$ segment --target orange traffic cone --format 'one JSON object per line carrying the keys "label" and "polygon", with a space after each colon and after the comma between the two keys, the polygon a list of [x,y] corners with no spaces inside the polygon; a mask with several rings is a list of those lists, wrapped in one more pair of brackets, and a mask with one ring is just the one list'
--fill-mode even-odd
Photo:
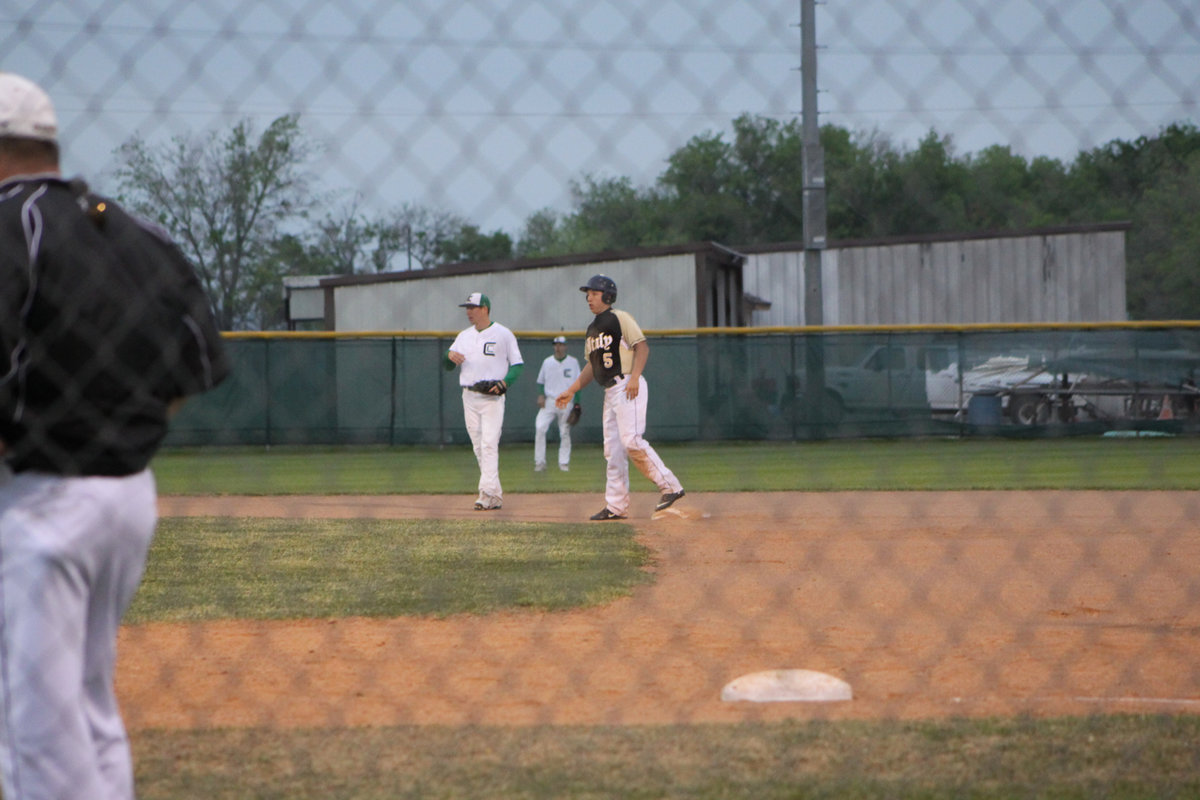
{"label": "orange traffic cone", "polygon": [[1170,420],[1174,418],[1173,411],[1171,405],[1171,400],[1169,395],[1164,395],[1161,407],[1160,413],[1157,418],[1159,420]]}

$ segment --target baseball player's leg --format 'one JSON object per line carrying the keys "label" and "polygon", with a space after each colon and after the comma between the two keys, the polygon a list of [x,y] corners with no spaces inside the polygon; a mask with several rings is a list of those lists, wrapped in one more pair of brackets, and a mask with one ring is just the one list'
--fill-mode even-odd
{"label": "baseball player's leg", "polygon": [[153,476],[147,471],[137,475],[119,479],[90,479],[89,485],[92,494],[124,497],[127,515],[106,526],[109,533],[108,560],[97,565],[87,628],[84,681],[88,718],[102,776],[113,798],[134,798],[130,748],[114,689],[117,633],[121,620],[140,584],[156,522],[156,493]]}
{"label": "baseball player's leg", "polygon": [[644,378],[640,378],[639,392],[636,398],[629,400],[622,392],[616,417],[620,429],[619,434],[623,446],[628,454],[628,459],[664,494],[682,491],[682,485],[665,464],[654,449],[644,438],[648,400],[648,388]]}
{"label": "baseball player's leg", "polygon": [[618,410],[621,404],[615,397],[618,392],[623,393],[622,385],[618,384],[606,390],[603,415],[604,454],[606,459],[606,505],[611,512],[623,516],[627,515],[630,504],[630,491],[628,477],[628,462],[627,453],[620,436],[618,420]]}
{"label": "baseball player's leg", "polygon": [[480,417],[480,435],[479,462],[481,473],[479,488],[481,494],[493,500],[498,507],[503,495],[499,475],[499,446],[502,430],[505,406],[505,396],[491,397],[481,395],[484,405]]}
{"label": "baseball player's leg", "polygon": [[571,409],[568,407],[560,409],[555,409],[560,437],[558,453],[558,462],[561,469],[565,470],[569,468],[570,457],[571,453],[571,427],[567,422]]}
{"label": "baseball player's leg", "polygon": [[483,474],[484,456],[483,452],[484,446],[483,423],[484,400],[483,396],[464,388],[463,393],[464,423],[480,470],[477,502],[487,502],[483,489],[484,483]]}
{"label": "baseball player's leg", "polygon": [[463,389],[463,400],[464,423],[475,454],[478,461],[480,451],[482,416],[480,405],[477,394],[465,389]]}
{"label": "baseball player's leg", "polygon": [[539,410],[535,420],[535,432],[534,455],[535,468],[544,468],[546,464],[546,442],[548,430],[557,410],[553,405],[552,400],[548,398],[547,405]]}
{"label": "baseball player's leg", "polygon": [[[3,648],[3,680],[0,686],[0,745],[4,797],[133,797],[129,749],[112,690],[117,625],[140,577],[154,522],[153,482],[130,479],[64,479],[42,475],[18,476],[0,496],[0,644]],[[112,607],[111,613],[93,614],[96,605]],[[122,588],[110,594],[115,576]]]}

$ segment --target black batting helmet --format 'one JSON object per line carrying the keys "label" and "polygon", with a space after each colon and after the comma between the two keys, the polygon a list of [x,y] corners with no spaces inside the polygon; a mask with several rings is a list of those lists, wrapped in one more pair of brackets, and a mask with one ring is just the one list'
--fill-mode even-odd
{"label": "black batting helmet", "polygon": [[585,285],[580,287],[581,291],[585,292],[593,290],[602,292],[602,300],[606,305],[611,305],[615,302],[617,295],[617,286],[615,282],[607,276],[598,274],[591,277]]}

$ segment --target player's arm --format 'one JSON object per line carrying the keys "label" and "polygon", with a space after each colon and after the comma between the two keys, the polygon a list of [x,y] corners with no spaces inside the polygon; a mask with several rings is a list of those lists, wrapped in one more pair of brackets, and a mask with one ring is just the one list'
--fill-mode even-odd
{"label": "player's arm", "polygon": [[0,248],[0,284],[4,289],[0,294],[0,385],[16,374],[17,366],[15,362],[19,351],[18,344],[23,337],[24,317],[21,309],[28,301],[29,288],[28,277],[31,273],[28,261],[28,251],[23,242],[10,241],[6,236],[4,247]]}
{"label": "player's arm", "polygon": [[573,396],[584,387],[592,382],[593,378],[593,372],[591,363],[589,360],[581,370],[579,375],[567,390],[558,395],[555,402],[558,408],[564,408],[571,403]]}
{"label": "player's arm", "polygon": [[511,364],[504,378],[500,380],[498,386],[494,386],[490,391],[494,394],[504,394],[508,389],[519,377],[523,370],[523,363]]}
{"label": "player's arm", "polygon": [[545,383],[548,378],[547,373],[547,363],[545,360],[541,366],[536,381],[537,388],[536,403],[539,409],[545,408]]}
{"label": "player's arm", "polygon": [[459,365],[463,363],[466,359],[465,355],[452,349],[448,349],[443,359],[443,370],[450,371]]}
{"label": "player's arm", "polygon": [[20,307],[25,303],[28,290],[27,277],[29,273],[26,247],[0,247],[0,286],[5,287],[0,293],[0,456],[7,450],[4,439],[6,424],[14,419],[16,398],[14,390],[15,380],[19,366],[17,362],[21,350],[19,346],[23,333],[24,320]]}
{"label": "player's arm", "polygon": [[632,348],[633,358],[633,364],[629,379],[626,384],[626,394],[629,399],[635,399],[639,393],[639,381],[648,360],[649,352],[649,343],[644,339],[634,344]]}

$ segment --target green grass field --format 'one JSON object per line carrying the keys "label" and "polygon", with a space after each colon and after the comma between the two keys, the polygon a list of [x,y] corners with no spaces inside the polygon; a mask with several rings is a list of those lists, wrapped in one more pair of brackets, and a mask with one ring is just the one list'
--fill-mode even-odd
{"label": "green grass field", "polygon": [[[690,491],[788,491],[1023,489],[1200,489],[1200,438],[1109,439],[1098,437],[1026,440],[969,439],[832,441],[805,443],[727,443],[655,445],[661,455]],[[469,446],[444,448],[250,448],[165,451],[153,462],[161,493],[169,494],[301,494],[474,493],[479,473]],[[532,445],[507,445],[501,448],[501,478],[507,492],[601,492],[604,484],[604,461],[599,445],[579,445],[573,451],[571,472],[532,472]],[[651,484],[634,474],[634,490],[653,491]]]}
{"label": "green grass field", "polygon": [[[797,722],[727,725],[495,728],[402,727],[369,729],[134,731],[133,740],[140,798],[726,798],[1188,798],[1200,796],[1200,716],[1106,715],[1076,718],[850,722]],[[509,607],[552,609],[610,601],[645,580],[646,552],[635,544],[630,526],[559,526],[492,522],[485,534],[477,522],[320,521],[165,519],[152,552],[148,574],[128,621],[254,617],[479,613]],[[1166,439],[870,441],[775,444],[669,445],[659,450],[691,491],[1053,489],[1199,489],[1200,440]],[[404,448],[297,448],[167,451],[154,463],[162,494],[415,493],[473,494],[477,473],[469,448]],[[532,473],[529,446],[501,452],[506,492],[602,492],[604,467],[598,447],[578,447],[569,473]]]}
{"label": "green grass field", "polygon": [[1200,768],[1195,744],[1200,738],[1198,717],[1125,716],[1046,720],[960,720],[936,722],[792,722],[765,724],[594,727],[488,728],[411,727],[339,730],[159,732],[134,738],[139,796],[143,800],[342,800],[383,800],[441,798],[556,800],[563,798],[687,798],[695,800],[878,800],[939,800],[1033,798],[1080,800],[1180,800],[1200,796]]}
{"label": "green grass field", "polygon": [[624,595],[650,578],[642,568],[650,562],[649,550],[634,541],[631,526],[558,525],[480,520],[452,521],[406,520],[303,520],[212,518],[165,518],[160,523],[142,584],[125,621],[191,621],[234,618],[268,619],[473,614],[516,608],[550,611],[602,604]]}

